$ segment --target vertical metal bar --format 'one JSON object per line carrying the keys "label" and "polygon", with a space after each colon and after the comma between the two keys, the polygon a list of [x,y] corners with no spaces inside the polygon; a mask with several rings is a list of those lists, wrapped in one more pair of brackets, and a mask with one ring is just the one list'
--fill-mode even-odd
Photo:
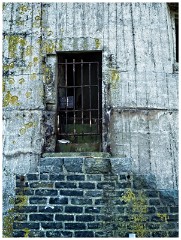
{"label": "vertical metal bar", "polygon": [[99,93],[100,90],[99,83],[100,85],[99,80],[99,61],[97,64],[97,77],[98,91],[98,117],[97,122],[98,126],[97,124],[98,133],[100,134],[100,102],[99,104],[100,100],[100,91]]}
{"label": "vertical metal bar", "polygon": [[75,96],[76,98],[75,93],[75,59],[73,59],[73,94],[74,96],[73,97],[74,101],[73,99],[74,103],[73,107],[74,106],[73,108],[74,110],[73,109],[74,121],[73,120],[74,127],[74,137],[76,133],[75,125],[76,123],[75,108]]}
{"label": "vertical metal bar", "polygon": [[83,104],[84,106],[83,101],[83,96],[84,98],[83,93],[83,59],[81,59],[81,121],[83,126],[84,122],[84,115],[83,117],[84,114],[83,113],[84,107]]}
{"label": "vertical metal bar", "polygon": [[68,120],[67,113],[67,88],[68,84],[67,73],[67,59],[65,59],[65,110],[66,120],[65,133],[69,133],[67,131],[67,118]]}
{"label": "vertical metal bar", "polygon": [[91,65],[89,62],[89,120],[90,128],[92,126],[92,122],[91,115],[92,111],[91,113],[92,109],[91,104]]}

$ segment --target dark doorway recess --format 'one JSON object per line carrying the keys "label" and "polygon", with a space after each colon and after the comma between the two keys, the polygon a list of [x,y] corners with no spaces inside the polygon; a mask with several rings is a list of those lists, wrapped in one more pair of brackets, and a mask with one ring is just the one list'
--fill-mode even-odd
{"label": "dark doorway recess", "polygon": [[58,83],[57,126],[57,137],[56,152],[84,152],[101,151],[102,125],[102,52],[95,51],[97,52],[89,51],[91,52],[62,52],[58,54]]}

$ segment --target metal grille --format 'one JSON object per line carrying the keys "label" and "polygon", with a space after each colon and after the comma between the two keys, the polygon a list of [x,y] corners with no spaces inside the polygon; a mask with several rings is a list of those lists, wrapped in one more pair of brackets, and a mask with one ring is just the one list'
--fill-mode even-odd
{"label": "metal grille", "polygon": [[58,139],[66,139],[72,142],[78,142],[78,136],[101,136],[101,108],[100,93],[101,83],[99,75],[99,62],[84,62],[82,58],[78,63],[74,58],[71,62],[66,59],[65,58],[63,63],[58,63],[59,74],[58,93]]}

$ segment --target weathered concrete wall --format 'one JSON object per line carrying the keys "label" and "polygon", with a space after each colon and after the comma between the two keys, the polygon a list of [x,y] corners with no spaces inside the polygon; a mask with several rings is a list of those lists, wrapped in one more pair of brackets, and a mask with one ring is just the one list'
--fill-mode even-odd
{"label": "weathered concrete wall", "polygon": [[132,157],[135,171],[141,173],[152,172],[156,177],[158,188],[171,189],[177,188],[178,165],[177,161],[178,155],[178,124],[177,120],[178,98],[178,74],[173,72],[174,56],[174,33],[169,9],[166,3],[36,3],[4,3],[3,8],[3,74],[4,139],[3,151],[4,157],[4,196],[7,203],[10,195],[13,195],[14,183],[13,176],[21,171],[25,174],[36,168],[39,156],[44,151],[54,152],[55,140],[56,83],[56,51],[74,51],[101,50],[103,55],[102,64],[102,87],[104,112],[109,104],[113,110],[111,117],[110,130],[108,137],[103,125],[103,146],[105,151],[107,144],[110,144],[113,155]]}

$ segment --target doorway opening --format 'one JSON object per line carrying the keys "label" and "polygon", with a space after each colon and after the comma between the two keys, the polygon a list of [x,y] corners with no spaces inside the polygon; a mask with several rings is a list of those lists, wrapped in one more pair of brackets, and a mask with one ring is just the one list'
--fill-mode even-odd
{"label": "doorway opening", "polygon": [[88,152],[101,151],[102,135],[102,52],[98,51],[94,52],[90,51],[91,52],[62,52],[58,54],[58,87],[57,118],[57,131],[56,152]]}

